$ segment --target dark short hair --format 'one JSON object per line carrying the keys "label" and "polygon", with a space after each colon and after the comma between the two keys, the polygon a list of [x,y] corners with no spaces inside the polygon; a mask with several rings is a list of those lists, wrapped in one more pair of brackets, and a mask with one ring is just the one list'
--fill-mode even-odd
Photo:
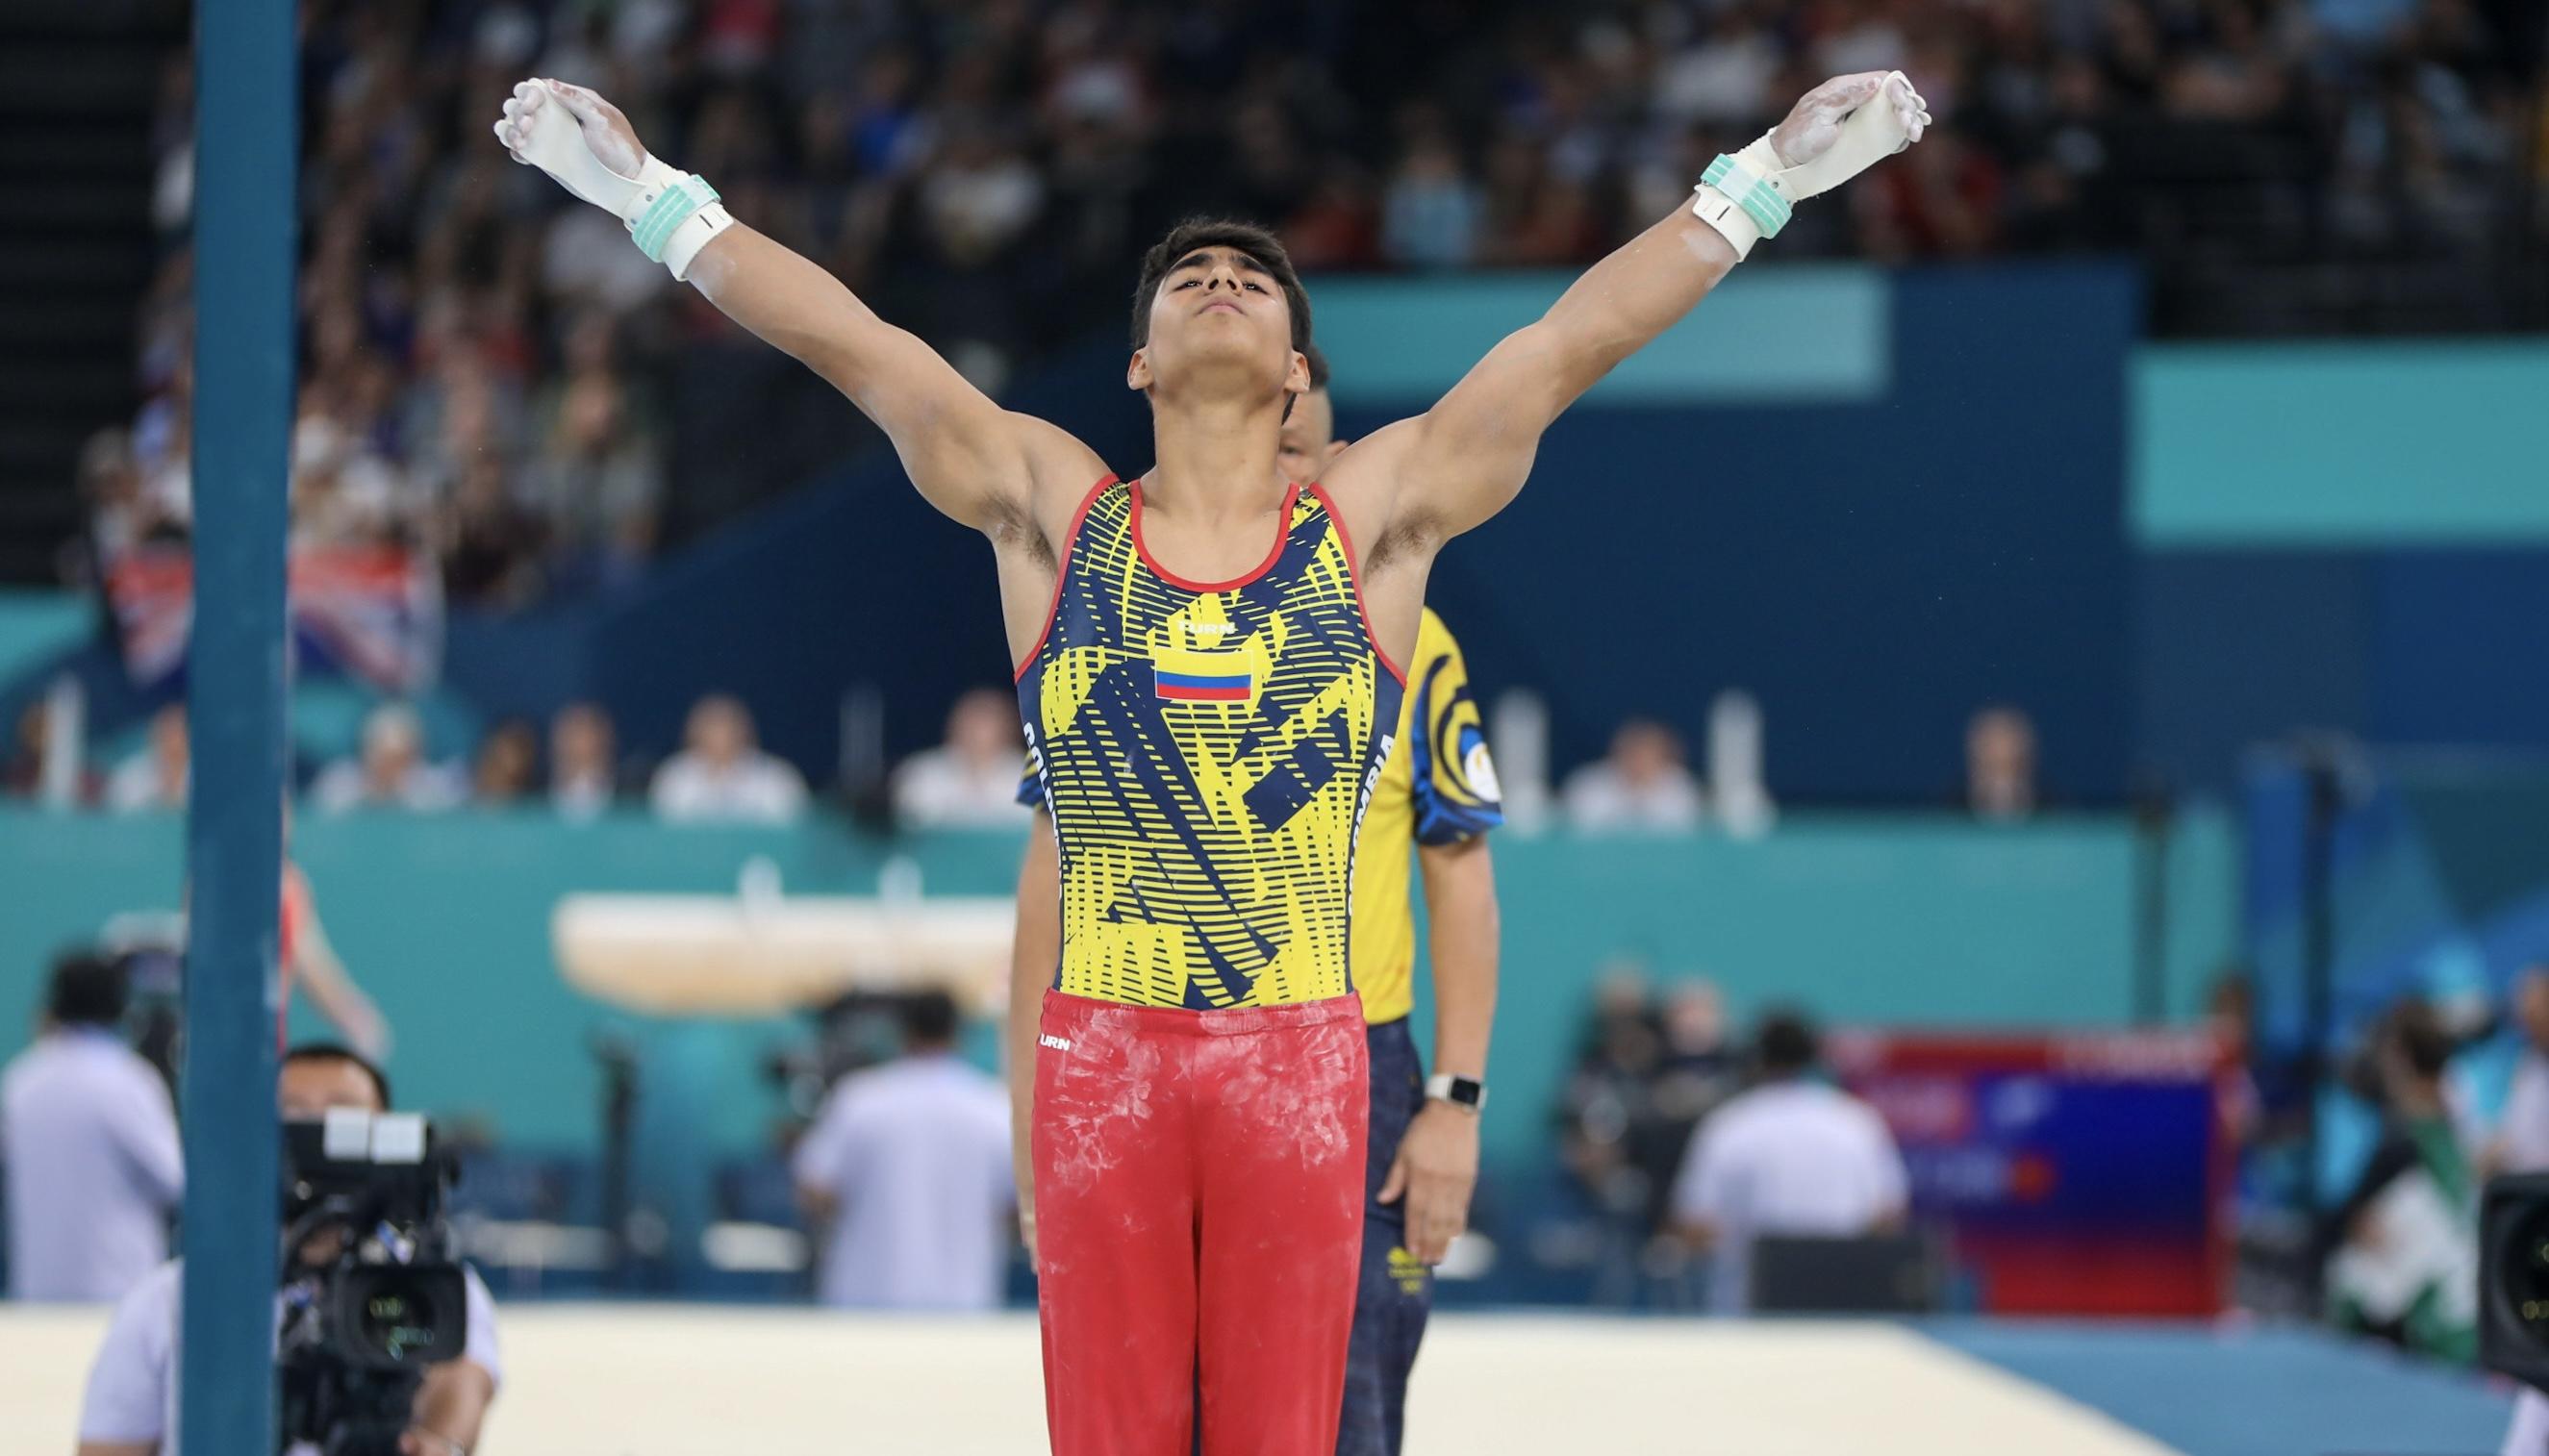
{"label": "dark short hair", "polygon": [[1784,1008],[1763,1013],[1756,1029],[1754,1052],[1756,1064],[1763,1073],[1773,1075],[1792,1075],[1812,1068],[1820,1059],[1820,1036],[1812,1020],[1801,1011]]}
{"label": "dark short hair", "polygon": [[[1292,348],[1307,355],[1312,351],[1311,312],[1308,297],[1280,240],[1266,228],[1238,221],[1197,217],[1181,222],[1144,255],[1133,301],[1130,341],[1136,350],[1147,345],[1155,297],[1168,274],[1184,258],[1201,248],[1227,247],[1250,257],[1278,283],[1289,310]],[[1325,381],[1314,376],[1313,388]]]}
{"label": "dark short hair", "polygon": [[940,1046],[952,1044],[956,1039],[959,1017],[954,998],[945,990],[932,988],[914,992],[905,997],[901,1009],[901,1025],[906,1044],[914,1046]]}
{"label": "dark short hair", "polygon": [[385,1072],[377,1063],[346,1046],[329,1042],[309,1042],[294,1045],[284,1051],[277,1070],[297,1063],[333,1061],[350,1063],[364,1072],[374,1084],[382,1110],[389,1110],[395,1106],[390,1082]]}
{"label": "dark short hair", "polygon": [[2454,1040],[2432,1007],[2421,999],[2407,999],[2394,1005],[2386,1015],[2381,1034],[2414,1075],[2428,1080],[2442,1077],[2455,1048]]}
{"label": "dark short hair", "polygon": [[55,1025],[114,1027],[123,1021],[129,998],[129,980],[121,963],[90,952],[67,952],[56,957],[51,967],[47,991],[47,1015]]}

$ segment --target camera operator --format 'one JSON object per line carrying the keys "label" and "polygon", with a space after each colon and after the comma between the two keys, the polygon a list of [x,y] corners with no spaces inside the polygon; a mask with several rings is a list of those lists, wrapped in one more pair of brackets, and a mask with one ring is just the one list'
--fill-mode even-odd
{"label": "camera operator", "polygon": [[[90,1376],[80,1421],[77,1456],[173,1456],[177,1449],[176,1344],[180,1322],[181,1260],[159,1267],[120,1305]],[[467,1337],[462,1357],[427,1369],[414,1401],[408,1428],[398,1443],[402,1456],[466,1456],[474,1448],[501,1375],[492,1299],[473,1270],[466,1276]],[[332,1108],[385,1114],[391,1103],[385,1075],[349,1048],[310,1044],[285,1052],[278,1082],[279,1114],[287,1121],[322,1119]],[[304,1262],[322,1262],[334,1252],[314,1243],[297,1253]],[[316,1456],[317,1446],[293,1446],[289,1456]]]}
{"label": "camera operator", "polygon": [[168,1092],[156,1071],[122,1039],[129,987],[123,967],[93,954],[61,956],[52,968],[41,1037],[12,1062],[0,1082],[0,1117],[9,1164],[8,1208],[11,1295],[20,1300],[105,1302],[123,1298],[167,1257],[167,1223],[184,1187],[180,1134]]}

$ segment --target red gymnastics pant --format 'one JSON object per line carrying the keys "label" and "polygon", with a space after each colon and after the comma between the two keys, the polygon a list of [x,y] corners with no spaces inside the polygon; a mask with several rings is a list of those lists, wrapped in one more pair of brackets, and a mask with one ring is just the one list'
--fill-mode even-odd
{"label": "red gymnastics pant", "polygon": [[1206,1012],[1116,1005],[1048,991],[1043,1005],[1032,1132],[1041,1318],[1049,1428],[1054,1456],[1190,1456],[1199,1419],[1202,1456],[1333,1456],[1359,1272],[1369,1097],[1367,1039],[1359,998]]}

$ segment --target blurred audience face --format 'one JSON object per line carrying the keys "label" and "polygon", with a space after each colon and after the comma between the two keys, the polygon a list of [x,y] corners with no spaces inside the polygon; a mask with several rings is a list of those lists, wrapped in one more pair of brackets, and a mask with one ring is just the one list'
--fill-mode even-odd
{"label": "blurred audience face", "polygon": [[421,724],[412,710],[395,704],[376,709],[366,721],[362,747],[362,760],[366,780],[377,793],[398,794],[419,763],[423,748]]}
{"label": "blurred audience face", "polygon": [[140,494],[140,478],[128,433],[118,427],[99,430],[84,443],[79,462],[80,490],[93,508],[108,509],[129,505]]}
{"label": "blurred audience face", "polygon": [[1318,483],[1337,450],[1333,436],[1334,409],[1328,390],[1320,387],[1298,398],[1283,425],[1278,442],[1278,466],[1289,481],[1302,484]]}
{"label": "blurred audience face", "polygon": [[551,737],[552,777],[561,781],[608,781],[614,774],[615,753],[614,728],[608,715],[597,705],[579,702],[560,711],[553,723]]}
{"label": "blurred audience face", "polygon": [[973,766],[999,765],[1004,767],[1018,759],[1023,750],[1015,701],[994,689],[977,689],[963,694],[951,710],[946,732],[947,746],[957,758]]}
{"label": "blurred audience face", "polygon": [[493,729],[483,743],[473,773],[473,796],[481,803],[510,803],[524,797],[533,786],[538,749],[536,736],[528,723],[511,719]]}
{"label": "blurred audience face", "polygon": [[756,747],[755,729],[748,712],[735,697],[714,694],[700,701],[692,711],[685,735],[689,751],[715,767],[729,767],[741,761]]}
{"label": "blurred audience face", "polygon": [[2253,985],[2243,974],[2225,974],[2216,981],[2208,997],[2208,1015],[2219,1035],[2236,1050],[2244,1054],[2252,1038],[2254,995]]}
{"label": "blurred audience face", "polygon": [[567,453],[591,457],[609,454],[614,446],[618,425],[620,404],[617,384],[607,375],[595,374],[579,378],[569,388],[561,406],[558,426],[561,449]]}
{"label": "blurred audience face", "polygon": [[1701,1054],[1719,1049],[1725,1039],[1725,1011],[1722,993],[1713,981],[1699,980],[1684,983],[1673,988],[1663,1006],[1664,1033],[1669,1048],[1679,1055]]}
{"label": "blurred audience face", "polygon": [[20,715],[17,725],[16,739],[18,752],[21,758],[31,763],[41,762],[47,749],[48,738],[47,720],[44,703],[39,701],[29,705]]}
{"label": "blurred audience face", "polygon": [[1644,969],[1632,960],[1620,960],[1606,967],[1597,983],[1594,995],[1595,1015],[1607,1019],[1644,1017],[1650,1005],[1650,990]]}
{"label": "blurred audience face", "polygon": [[190,759],[188,729],[183,704],[170,704],[160,709],[153,717],[150,729],[150,751],[162,783],[172,788],[185,781]]}
{"label": "blurred audience face", "polygon": [[1996,707],[1977,713],[1968,728],[1968,806],[1978,815],[1997,818],[2022,817],[2033,811],[2036,804],[2036,737],[2030,720],[2016,708]]}
{"label": "blurred audience face", "polygon": [[1667,779],[1684,761],[1680,738],[1664,725],[1648,719],[1630,719],[1618,729],[1611,748],[1610,761],[1622,779],[1633,787],[1653,784]]}

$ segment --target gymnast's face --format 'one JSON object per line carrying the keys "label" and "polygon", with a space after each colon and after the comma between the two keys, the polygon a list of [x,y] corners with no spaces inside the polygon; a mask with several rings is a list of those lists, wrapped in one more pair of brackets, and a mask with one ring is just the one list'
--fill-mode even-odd
{"label": "gymnast's face", "polygon": [[1193,249],[1164,276],[1152,300],[1148,337],[1128,366],[1127,386],[1159,397],[1170,394],[1207,397],[1231,394],[1271,397],[1283,391],[1298,397],[1308,391],[1307,362],[1291,345],[1291,314],[1278,280],[1254,258],[1233,246],[1210,246]]}

